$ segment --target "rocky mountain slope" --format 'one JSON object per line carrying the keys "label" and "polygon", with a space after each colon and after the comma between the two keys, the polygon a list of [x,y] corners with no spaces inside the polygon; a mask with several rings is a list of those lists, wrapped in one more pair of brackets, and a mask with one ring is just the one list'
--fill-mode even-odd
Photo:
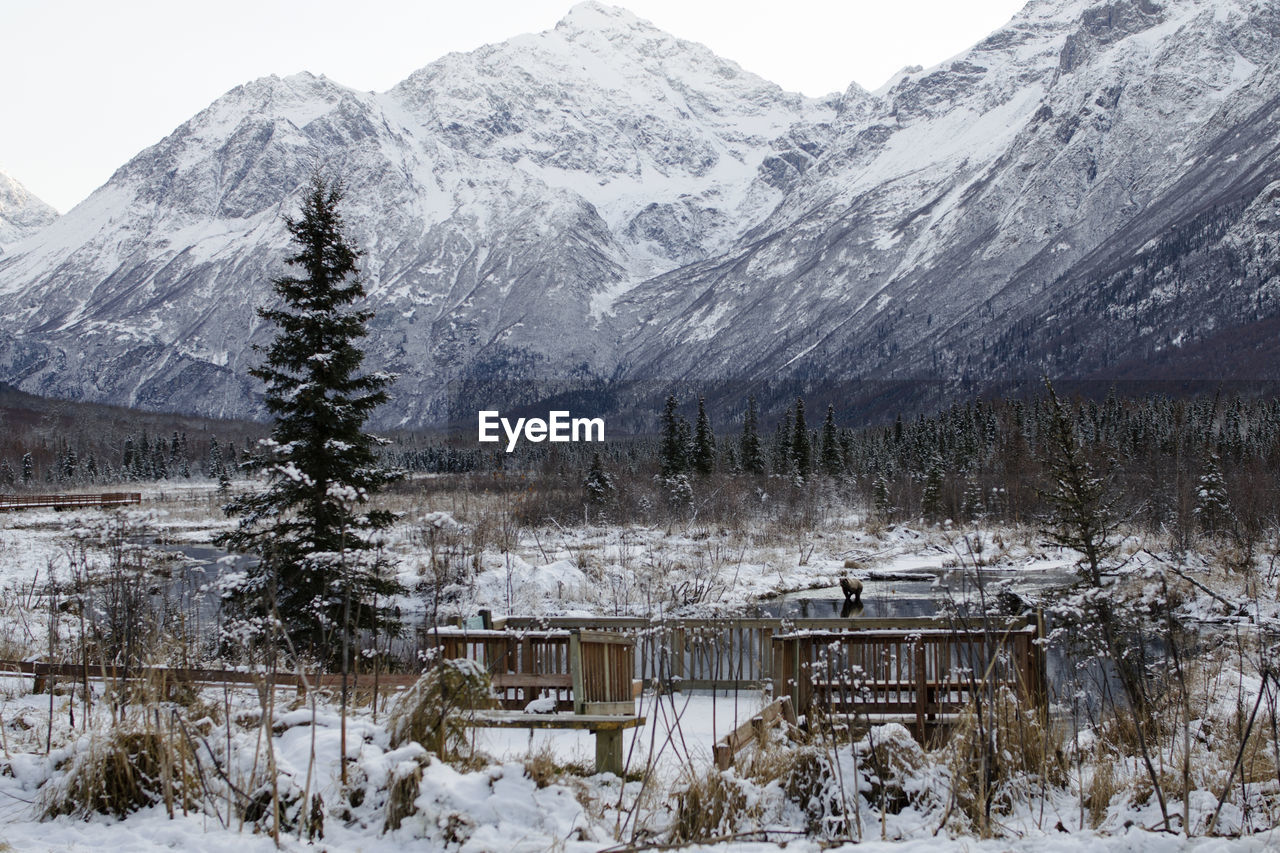
{"label": "rocky mountain slope", "polygon": [[934,69],[904,73],[872,97],[843,105],[830,148],[768,219],[714,264],[668,274],[632,291],[619,307],[619,328],[627,330],[623,355],[641,376],[767,378],[788,364],[834,377],[1002,379],[1022,375],[1100,376],[1137,361],[1156,374],[1177,348],[1221,328],[1276,314],[1276,190],[1280,164],[1275,157],[1280,11],[1271,3],[1225,0],[1090,4],[1045,0],[1030,3],[1011,23],[968,52]]}
{"label": "rocky mountain slope", "polygon": [[461,391],[515,386],[530,400],[586,376],[651,386],[805,376],[812,382],[857,379],[1003,379],[1022,376],[1212,376],[1229,351],[1239,376],[1272,374],[1280,351],[1267,344],[1280,278],[1280,132],[1280,12],[1270,0],[1033,0],[1010,23],[970,50],[932,69],[907,69],[874,94],[856,88],[818,101],[787,93],[697,45],[678,40],[620,9],[583,3],[552,30],[441,58],[383,94],[356,92],[322,77],[265,78],[235,89],[119,170],[106,186],[0,263],[0,379],[42,393],[230,416],[257,412],[250,345],[272,334],[254,317],[286,252],[281,217],[295,208],[298,189],[317,165],[344,174],[349,186],[348,222],[361,248],[375,322],[369,363],[402,374],[385,424],[445,419]]}
{"label": "rocky mountain slope", "polygon": [[27,390],[152,407],[192,408],[215,415],[254,414],[256,390],[244,373],[257,357],[249,347],[270,338],[253,311],[270,296],[269,280],[282,272],[286,243],[281,217],[295,209],[299,188],[316,167],[343,174],[350,190],[346,216],[365,258],[364,275],[376,317],[369,362],[401,373],[395,421],[418,422],[442,416],[446,389],[476,372],[557,377],[567,367],[611,368],[609,347],[588,327],[616,295],[652,274],[717,252],[766,215],[782,196],[789,166],[759,178],[762,162],[796,154],[834,117],[834,104],[791,95],[697,45],[673,38],[622,10],[589,3],[576,7],[552,30],[438,60],[384,94],[361,93],[308,74],[260,80],[238,87],[120,169],[108,183],[51,228],[39,244],[0,262],[0,375]]}
{"label": "rocky mountain slope", "polygon": [[4,172],[0,170],[0,254],[3,254],[7,246],[32,235],[56,219],[58,215],[55,209],[35,196],[17,181]]}

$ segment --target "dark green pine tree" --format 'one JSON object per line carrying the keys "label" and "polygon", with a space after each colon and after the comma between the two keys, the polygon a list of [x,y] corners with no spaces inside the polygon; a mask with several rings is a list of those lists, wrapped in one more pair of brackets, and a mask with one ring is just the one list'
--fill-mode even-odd
{"label": "dark green pine tree", "polygon": [[749,396],[746,413],[744,417],[742,436],[740,446],[740,463],[742,471],[750,475],[762,475],[765,471],[765,466],[758,429],[758,411],[757,402],[754,396]]}
{"label": "dark green pine tree", "polygon": [[249,372],[266,384],[265,404],[274,418],[271,439],[263,443],[262,467],[268,478],[267,489],[235,498],[225,510],[240,519],[238,527],[221,540],[230,549],[257,554],[259,562],[227,597],[236,618],[234,638],[270,640],[275,619],[297,651],[320,661],[345,661],[355,630],[375,628],[394,631],[388,596],[402,591],[382,560],[374,535],[393,521],[392,512],[367,508],[371,494],[401,475],[380,465],[376,449],[383,441],[363,431],[370,412],[387,400],[386,386],[395,378],[385,373],[360,373],[365,354],[356,342],[366,335],[371,312],[352,307],[365,293],[356,273],[357,251],[348,244],[338,206],[344,195],[340,184],[315,176],[304,197],[301,218],[285,220],[298,252],[286,260],[301,273],[274,280],[281,307],[259,309],[260,316],[278,326],[278,334],[265,352],[265,362]]}
{"label": "dark green pine tree", "polygon": [[805,419],[804,403],[802,398],[797,398],[794,427],[792,434],[792,464],[797,478],[802,481],[806,481],[810,478],[812,471],[811,446],[810,438]]}
{"label": "dark green pine tree", "polygon": [[930,457],[926,470],[924,485],[922,490],[921,507],[923,516],[930,522],[938,522],[942,516],[944,499],[943,495],[944,477],[943,458],[935,451]]}
{"label": "dark green pine tree", "polygon": [[584,498],[589,507],[599,509],[610,503],[613,499],[616,490],[613,478],[605,470],[599,452],[594,452],[592,458],[588,472],[583,482]]}
{"label": "dark green pine tree", "polygon": [[1219,460],[1216,454],[1209,454],[1196,488],[1196,499],[1193,512],[1203,532],[1211,534],[1223,529],[1231,517],[1230,504]]}
{"label": "dark green pine tree", "polygon": [[660,465],[662,476],[668,477],[687,472],[689,468],[689,426],[686,420],[677,412],[678,402],[674,394],[670,394],[667,399],[661,419]]}
{"label": "dark green pine tree", "polygon": [[694,434],[691,461],[693,470],[700,476],[708,476],[714,471],[716,462],[716,447],[714,434],[705,410],[705,399],[700,395],[698,407],[698,415]]}
{"label": "dark green pine tree", "polygon": [[774,474],[781,476],[789,476],[793,471],[793,452],[792,429],[794,421],[794,410],[788,409],[776,426],[771,449],[771,460]]}
{"label": "dark green pine tree", "polygon": [[24,485],[31,483],[34,477],[34,468],[31,454],[28,452],[23,454],[21,461],[21,477]]}
{"label": "dark green pine tree", "polygon": [[823,473],[830,477],[835,478],[841,476],[844,472],[844,464],[838,431],[835,421],[834,406],[829,404],[823,424],[820,443],[820,463]]}

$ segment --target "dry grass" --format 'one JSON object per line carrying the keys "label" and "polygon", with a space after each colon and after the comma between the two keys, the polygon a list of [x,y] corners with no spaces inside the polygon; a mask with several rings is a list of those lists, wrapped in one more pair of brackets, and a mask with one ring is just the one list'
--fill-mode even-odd
{"label": "dry grass", "polygon": [[759,803],[750,806],[747,789],[738,778],[712,768],[688,779],[683,788],[675,793],[676,804],[675,817],[670,830],[671,841],[675,843],[687,843],[735,833],[759,818]]}
{"label": "dry grass", "polygon": [[1121,790],[1122,786],[1116,774],[1114,762],[1108,760],[1094,761],[1093,770],[1084,802],[1091,827],[1096,828],[1105,820],[1109,806],[1116,794]]}
{"label": "dry grass", "polygon": [[1001,689],[980,720],[976,708],[970,707],[957,721],[948,740],[942,745],[940,753],[951,780],[952,812],[970,826],[991,830],[989,814],[1007,814],[1020,802],[1031,802],[1044,795],[1046,789],[1059,789],[1068,785],[1070,768],[1067,756],[1067,732],[1063,726],[1026,707],[1011,690]]}
{"label": "dry grass", "polygon": [[423,766],[418,762],[410,768],[405,767],[406,763],[402,763],[393,773],[389,781],[384,831],[398,830],[404,820],[416,811],[415,802],[420,792],[423,775]]}
{"label": "dry grass", "polygon": [[171,809],[178,808],[185,812],[197,806],[201,784],[194,756],[187,741],[179,736],[149,729],[113,729],[106,734],[93,736],[69,761],[61,782],[46,789],[42,810],[45,819],[67,814],[86,817],[94,813],[107,814],[122,818],[135,811],[163,802]]}
{"label": "dry grass", "polygon": [[468,710],[487,707],[491,704],[490,680],[486,672],[470,660],[443,660],[427,672],[398,698],[387,719],[387,726],[392,745],[397,747],[413,741],[444,759],[459,759],[466,751],[467,741],[464,714]]}

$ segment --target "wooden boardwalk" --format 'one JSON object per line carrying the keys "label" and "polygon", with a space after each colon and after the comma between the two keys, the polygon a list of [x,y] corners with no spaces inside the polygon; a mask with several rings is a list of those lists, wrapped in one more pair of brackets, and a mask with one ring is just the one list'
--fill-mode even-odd
{"label": "wooden boardwalk", "polygon": [[141,493],[101,493],[99,494],[53,494],[31,495],[0,495],[0,511],[8,511],[39,508],[68,509],[72,508],[111,507],[137,504],[141,504]]}

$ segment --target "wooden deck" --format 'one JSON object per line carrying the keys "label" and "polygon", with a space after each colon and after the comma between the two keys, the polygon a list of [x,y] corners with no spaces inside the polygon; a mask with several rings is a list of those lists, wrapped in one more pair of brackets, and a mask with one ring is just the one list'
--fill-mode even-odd
{"label": "wooden deck", "polygon": [[668,691],[712,689],[724,690],[757,689],[775,683],[777,670],[775,637],[815,632],[866,635],[883,632],[900,637],[918,632],[934,635],[957,632],[980,632],[998,637],[1010,632],[1042,631],[1036,618],[997,620],[988,623],[942,618],[837,618],[804,619],[716,617],[712,618],[568,617],[498,617],[493,626],[519,634],[529,632],[583,630],[612,632],[636,638],[634,678],[642,679],[646,686],[656,682]]}
{"label": "wooden deck", "polygon": [[1045,659],[1039,640],[1043,629],[1037,624],[1020,627],[918,630],[834,631],[797,632],[774,637],[774,696],[790,696],[797,713],[820,712],[833,715],[914,716],[918,735],[923,738],[927,728],[943,717],[962,712],[980,698],[989,700],[1006,688],[1032,707],[1043,707],[1047,695]]}
{"label": "wooden deck", "polygon": [[141,493],[102,493],[100,494],[55,494],[33,495],[0,495],[0,511],[9,511],[39,508],[52,508],[58,510],[76,508],[109,507],[141,504]]}

